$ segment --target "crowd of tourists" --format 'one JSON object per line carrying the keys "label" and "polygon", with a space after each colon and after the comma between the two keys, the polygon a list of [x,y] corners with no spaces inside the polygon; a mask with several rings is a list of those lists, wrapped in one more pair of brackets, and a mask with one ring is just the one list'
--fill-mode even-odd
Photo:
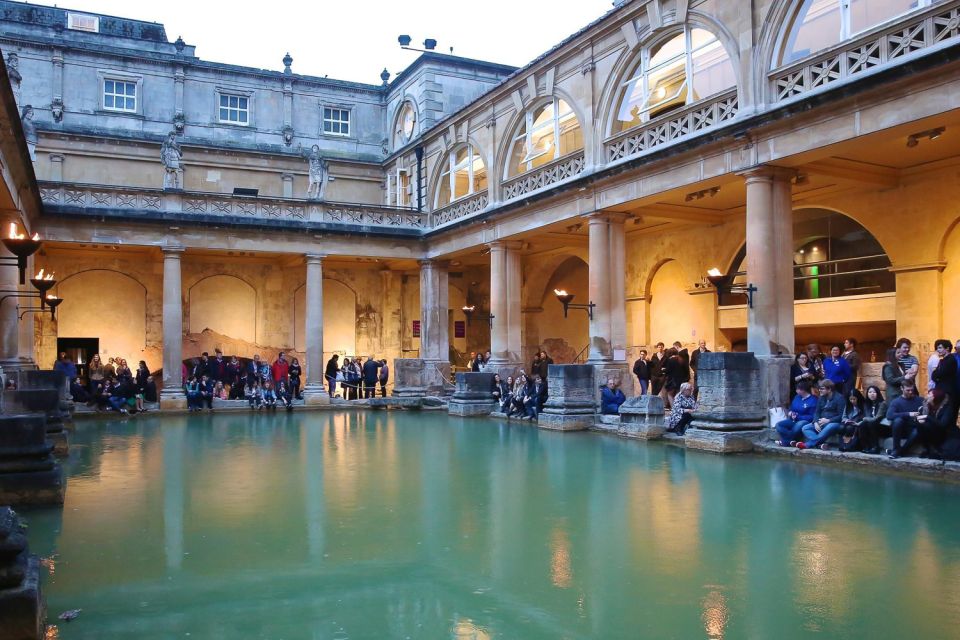
{"label": "crowd of tourists", "polygon": [[94,354],[86,366],[86,379],[79,376],[77,365],[66,352],[61,352],[53,368],[64,373],[69,383],[70,393],[75,403],[85,404],[99,411],[114,411],[124,414],[134,414],[146,411],[145,403],[155,403],[157,399],[157,385],[144,360],[139,361],[136,371],[131,370],[124,358],[110,357],[107,362],[103,362],[99,354]]}
{"label": "crowd of tourists", "polygon": [[[553,359],[542,349],[535,356],[528,371],[520,368],[516,376],[508,376],[504,381],[499,374],[495,374],[492,384],[492,392],[499,405],[499,410],[509,419],[515,416],[522,420],[536,421],[543,409],[544,404],[548,398],[548,388],[547,384],[549,365],[554,363]],[[471,354],[471,370],[480,371],[472,368],[476,359],[485,359],[480,366],[484,366],[490,361],[490,353],[488,350],[485,355]]]}
{"label": "crowd of tourists", "polygon": [[[330,398],[341,397],[346,400],[368,399],[376,397],[378,388],[381,397],[385,397],[390,375],[389,366],[386,359],[377,359],[372,356],[363,361],[361,357],[356,357],[352,359],[346,356],[341,364],[339,354],[334,354],[326,364],[324,376],[328,389]],[[339,386],[342,396],[337,393]]]}
{"label": "crowd of tourists", "polygon": [[[656,352],[648,359],[647,350],[641,350],[637,359],[634,363],[632,371],[638,382],[640,395],[652,394],[661,397],[667,410],[667,427],[668,431],[683,435],[692,419],[692,415],[697,405],[696,373],[701,355],[710,352],[704,340],[700,340],[696,349],[691,352],[678,341],[674,342],[670,348],[665,348],[664,342],[658,342],[655,346]],[[620,405],[625,401],[621,391],[620,397],[612,397],[610,403],[602,402],[602,413],[617,414]]]}
{"label": "crowd of tourists", "polygon": [[290,410],[293,406],[293,400],[302,398],[301,380],[303,371],[298,359],[294,357],[288,360],[284,352],[280,352],[272,364],[261,360],[259,353],[244,363],[236,355],[226,359],[220,349],[215,349],[214,357],[210,357],[208,352],[203,352],[200,357],[182,364],[183,389],[187,399],[187,406],[189,411],[214,410],[213,400],[246,400],[251,409],[275,409],[279,406]]}
{"label": "crowd of tourists", "polygon": [[[794,394],[787,415],[776,426],[780,444],[801,449],[830,447],[829,439],[838,439],[840,451],[858,451],[897,458],[907,455],[916,447],[919,457],[954,460],[960,460],[960,431],[957,427],[960,392],[960,343],[942,339],[935,341],[935,351],[926,362],[927,384],[922,392],[917,381],[921,363],[911,352],[912,342],[902,337],[887,353],[882,369],[885,392],[877,385],[869,385],[861,392],[860,363],[856,339],[848,338],[843,345],[833,345],[828,356],[821,355],[818,345],[810,345],[796,356],[790,373]],[[883,448],[881,442],[891,438],[891,447]]]}

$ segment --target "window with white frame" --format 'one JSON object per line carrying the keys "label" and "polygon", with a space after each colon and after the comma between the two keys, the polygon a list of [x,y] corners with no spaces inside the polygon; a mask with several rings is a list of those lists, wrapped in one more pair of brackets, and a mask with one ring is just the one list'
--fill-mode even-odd
{"label": "window with white frame", "polygon": [[133,113],[137,113],[137,81],[129,79],[103,78],[103,108],[106,110]]}
{"label": "window with white frame", "polygon": [[219,93],[218,119],[222,123],[226,123],[242,125],[247,125],[250,121],[250,96],[226,93]]}
{"label": "window with white frame", "polygon": [[85,31],[99,33],[99,16],[89,15],[70,12],[67,15],[67,28],[71,30]]}
{"label": "window with white frame", "polygon": [[407,169],[397,165],[397,168],[387,176],[388,188],[388,193],[387,204],[391,206],[405,207],[410,206],[411,198],[411,186],[410,175]]}
{"label": "window with white frame", "polygon": [[440,179],[435,200],[435,208],[440,208],[458,199],[487,189],[487,175],[485,166],[481,157],[470,144],[460,147],[447,155],[441,167]]}
{"label": "window with white frame", "polygon": [[917,9],[933,5],[940,0],[804,0],[789,26],[779,58],[774,60],[775,67],[801,59],[847,40],[860,33]]}
{"label": "window with white frame", "polygon": [[506,170],[507,177],[514,176],[533,169],[583,148],[583,135],[578,119],[567,102],[558,98],[553,98],[548,102],[540,105],[526,112],[517,132],[512,139],[511,152]]}
{"label": "window with white frame", "polygon": [[350,136],[350,109],[339,107],[323,107],[322,129],[323,133],[328,135],[343,136]]}
{"label": "window with white frame", "polygon": [[627,130],[674,109],[681,108],[736,86],[736,78],[733,63],[724,46],[713,33],[704,29],[686,26],[683,32],[643,50],[635,70],[623,84],[623,91],[612,133]]}

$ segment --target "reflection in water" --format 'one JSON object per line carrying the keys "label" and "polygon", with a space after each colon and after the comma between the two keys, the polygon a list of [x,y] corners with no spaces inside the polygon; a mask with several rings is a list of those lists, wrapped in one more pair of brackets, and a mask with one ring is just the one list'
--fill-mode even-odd
{"label": "reflection in water", "polygon": [[708,593],[702,602],[703,613],[701,618],[703,622],[705,632],[709,640],[723,640],[729,614],[726,601],[723,595],[719,590],[714,589]]}
{"label": "reflection in water", "polygon": [[558,526],[551,532],[551,579],[554,586],[561,588],[567,588],[571,586],[572,582],[572,573],[570,553],[570,542],[566,531]]}
{"label": "reflection in water", "polygon": [[951,637],[960,621],[960,488],[819,469],[801,474],[792,462],[719,457],[595,435],[546,433],[527,425],[449,419],[441,414],[398,412],[368,413],[300,412],[278,415],[211,415],[79,423],[66,469],[69,481],[65,508],[29,513],[32,550],[46,558],[45,591],[51,613],[82,607],[83,617],[58,631],[66,639],[159,638],[521,638],[525,640],[579,638],[807,638],[816,630],[824,637]]}

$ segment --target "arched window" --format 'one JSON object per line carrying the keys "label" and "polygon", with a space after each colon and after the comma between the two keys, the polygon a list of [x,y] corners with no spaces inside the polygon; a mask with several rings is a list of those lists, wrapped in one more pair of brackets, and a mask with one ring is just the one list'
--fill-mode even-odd
{"label": "arched window", "polygon": [[406,144],[413,139],[417,132],[417,111],[414,105],[409,101],[405,101],[398,112],[394,129],[394,147],[395,149]]}
{"label": "arched window", "polygon": [[886,22],[919,8],[933,5],[937,0],[805,0],[788,28],[781,55],[773,66],[783,65],[808,56],[846,40],[881,23]]}
{"label": "arched window", "polygon": [[507,178],[526,172],[583,148],[583,136],[579,121],[568,103],[558,98],[553,98],[549,102],[527,111],[513,140],[507,168]]}
{"label": "arched window", "polygon": [[[797,211],[794,215],[793,231],[794,247],[794,300],[805,300],[895,292],[895,275],[889,271],[891,263],[882,246],[868,230],[851,218],[829,210],[814,208]],[[744,248],[737,257],[728,276],[734,284],[748,284],[745,271],[746,255]],[[720,300],[720,305],[741,304],[744,296],[738,294],[723,294]]]}
{"label": "arched window", "polygon": [[722,43],[706,29],[686,27],[683,32],[642,51],[640,60],[629,79],[625,81],[613,133],[624,131],[662,114],[698,101],[736,86],[736,77],[732,61]]}
{"label": "arched window", "polygon": [[440,179],[436,195],[435,208],[442,207],[455,200],[487,189],[487,176],[485,166],[481,157],[471,145],[464,145],[448,154],[441,166]]}

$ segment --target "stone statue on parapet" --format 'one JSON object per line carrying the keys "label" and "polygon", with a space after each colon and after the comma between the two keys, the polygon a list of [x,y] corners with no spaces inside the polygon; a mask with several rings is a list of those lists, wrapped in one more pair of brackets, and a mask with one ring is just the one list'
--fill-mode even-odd
{"label": "stone statue on parapet", "polygon": [[20,97],[20,91],[22,76],[19,70],[19,60],[18,55],[14,52],[10,52],[6,58],[6,64],[8,76],[16,99],[19,103]]}
{"label": "stone statue on parapet", "polygon": [[31,161],[36,162],[36,148],[38,141],[38,135],[36,127],[33,121],[34,111],[33,106],[28,104],[23,107],[21,113],[21,120],[22,128],[26,141]]}
{"label": "stone statue on parapet", "polygon": [[182,160],[182,151],[176,140],[176,131],[171,131],[162,145],[161,150],[161,160],[165,169],[163,187],[165,189],[182,189],[182,180],[183,172],[181,160]]}
{"label": "stone statue on parapet", "polygon": [[[307,194],[307,199],[312,200],[322,200],[324,196],[325,188],[328,177],[328,162],[321,156],[319,146],[315,144],[310,150],[309,154],[306,155],[309,165],[308,175],[309,179]],[[301,154],[304,153],[301,146]]]}

